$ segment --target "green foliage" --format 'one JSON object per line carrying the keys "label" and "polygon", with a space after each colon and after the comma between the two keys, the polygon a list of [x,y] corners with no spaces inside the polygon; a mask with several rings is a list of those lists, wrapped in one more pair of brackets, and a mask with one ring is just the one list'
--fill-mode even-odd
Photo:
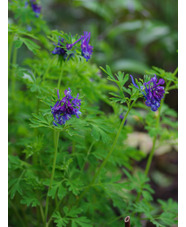
{"label": "green foliage", "polygon": [[[122,218],[131,215],[131,225],[140,226],[143,217],[157,226],[170,226],[177,223],[177,203],[171,199],[167,201],[160,200],[154,201],[154,191],[151,185],[151,180],[139,165],[140,161],[145,162],[146,154],[140,149],[129,144],[128,139],[129,134],[139,130],[138,126],[152,137],[157,137],[156,146],[162,147],[165,143],[177,144],[177,113],[166,104],[162,104],[160,112],[153,113],[142,101],[143,95],[131,83],[129,74],[121,71],[143,73],[147,70],[148,75],[155,74],[166,81],[166,94],[173,89],[177,89],[177,70],[171,73],[157,67],[149,68],[143,59],[120,58],[109,60],[106,67],[98,66],[94,62],[100,60],[97,49],[103,52],[103,59],[109,59],[113,52],[113,46],[96,37],[96,29],[92,34],[90,42],[94,47],[93,57],[88,62],[81,56],[80,43],[71,50],[67,50],[68,55],[76,50],[77,55],[67,61],[62,61],[58,56],[51,53],[57,43],[60,35],[68,43],[73,43],[82,33],[78,32],[79,36],[68,34],[64,31],[50,30],[41,16],[36,17],[30,6],[25,8],[25,1],[10,1],[9,6],[10,13],[9,34],[9,157],[9,221],[11,226],[19,227],[22,219],[24,226],[70,226],[74,227],[107,226],[119,226],[124,224]],[[137,40],[138,45],[144,46],[161,39],[164,44],[172,31],[165,25],[147,21],[143,21],[135,19],[131,21],[123,21],[115,26],[113,24],[105,33],[112,42],[124,32],[128,34],[138,31]],[[140,14],[145,4],[137,0],[129,1],[96,1],[73,1],[73,5],[81,7],[97,15],[107,24],[114,20],[116,14],[122,15],[124,11],[128,12],[131,4],[135,13]],[[78,93],[81,100],[81,114],[79,120],[74,116],[63,125],[54,126],[51,108],[58,101],[57,90],[59,88],[60,100],[64,95],[64,90],[71,87],[73,97]],[[149,80],[150,76],[144,76],[144,79],[135,80],[139,87]],[[120,119],[120,114],[123,114],[124,120]],[[31,26],[32,30],[28,30],[27,25]],[[108,75],[107,80],[103,74]],[[160,29],[159,34],[155,32]]]}
{"label": "green foliage", "polygon": [[[115,96],[110,98],[113,102],[119,102],[122,104],[126,102],[128,107],[129,107],[132,100],[134,100],[136,101],[140,95],[139,96],[139,91],[132,87],[127,89],[125,86],[125,85],[129,79],[129,75],[128,74],[124,75],[120,70],[117,74],[113,75],[111,70],[109,66],[107,64],[106,69],[100,67],[108,76],[108,78],[107,79],[117,84],[117,85],[119,89],[119,94],[117,94],[112,92],[108,93],[113,96]],[[127,96],[130,95],[130,98]],[[134,91],[135,89],[135,93]]]}
{"label": "green foliage", "polygon": [[82,211],[81,209],[73,208],[69,210],[67,209],[69,208],[65,207],[63,208],[65,215],[66,216],[62,218],[59,212],[54,213],[54,215],[53,216],[55,221],[54,221],[57,225],[58,226],[65,226],[69,223],[71,223],[71,226],[76,227],[80,226],[83,227],[90,227],[94,225],[91,225],[91,221],[85,217],[83,216],[78,217],[78,216]]}

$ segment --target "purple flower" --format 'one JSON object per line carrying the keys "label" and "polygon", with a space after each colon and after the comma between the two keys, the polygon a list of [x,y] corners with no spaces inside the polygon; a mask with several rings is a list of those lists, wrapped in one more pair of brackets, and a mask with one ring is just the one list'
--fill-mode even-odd
{"label": "purple flower", "polygon": [[[67,50],[71,50],[73,47],[74,46],[80,41],[81,41],[81,51],[82,55],[86,60],[87,61],[89,60],[91,56],[93,51],[93,47],[89,45],[90,38],[91,34],[90,32],[88,33],[89,32],[84,32],[84,35],[82,36],[77,40],[74,43],[70,44],[66,44],[66,48]],[[59,41],[58,43],[58,47],[56,47],[52,53],[55,54],[63,55],[66,56],[65,53],[66,55],[66,50],[64,50],[63,46],[62,46]],[[64,42],[63,38],[62,40],[61,38],[61,42]]]}
{"label": "purple flower", "polygon": [[69,55],[68,55],[66,50],[65,50],[63,45],[61,44],[64,43],[64,39],[59,37],[59,39],[57,45],[57,47],[54,43],[55,46],[54,51],[53,49],[52,54],[58,54],[58,55],[63,57],[64,60],[68,60],[75,55],[73,53]]}
{"label": "purple flower", "polygon": [[56,54],[61,55],[64,59],[64,61],[67,57],[67,54],[65,49],[64,49],[62,44],[64,41],[64,39],[62,38],[58,40],[57,47],[54,43],[55,46],[54,51],[53,49],[52,54]]}
{"label": "purple flower", "polygon": [[31,5],[33,12],[35,12],[36,17],[39,17],[41,10],[41,6],[37,4],[36,0],[30,0]]}
{"label": "purple flower", "polygon": [[160,106],[160,103],[162,99],[164,96],[165,91],[163,86],[162,86],[165,82],[164,80],[160,78],[158,82],[158,80],[156,75],[149,81],[148,82],[143,84],[143,86],[141,86],[141,88],[138,87],[134,81],[134,80],[131,74],[130,76],[132,80],[133,85],[141,91],[145,98],[146,99],[145,103],[149,108],[150,106],[152,111],[156,111]]}
{"label": "purple flower", "polygon": [[92,55],[93,49],[93,47],[89,45],[90,35],[91,35],[90,31],[88,34],[88,32],[84,32],[84,35],[82,39],[81,44],[82,55],[86,60],[87,61],[89,60],[91,55]]}
{"label": "purple flower", "polygon": [[[41,10],[41,6],[37,4],[36,0],[32,0],[28,1],[30,2],[30,6],[32,7],[33,12],[34,12],[36,17],[39,17]],[[27,1],[25,3],[25,7],[27,7],[29,3]]]}
{"label": "purple flower", "polygon": [[52,107],[51,105],[51,112],[53,115],[54,119],[53,123],[56,127],[58,123],[59,124],[62,125],[74,115],[78,118],[81,113],[79,110],[81,105],[81,101],[82,100],[78,99],[79,95],[78,93],[76,98],[74,98],[71,94],[71,90],[69,87],[67,91],[66,89],[64,93],[66,95],[60,101],[59,90],[57,92],[58,100],[54,106]]}

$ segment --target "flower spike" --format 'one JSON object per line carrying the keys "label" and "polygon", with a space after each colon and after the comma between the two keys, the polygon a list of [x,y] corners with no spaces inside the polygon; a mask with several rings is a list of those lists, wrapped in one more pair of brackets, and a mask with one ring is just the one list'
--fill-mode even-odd
{"label": "flower spike", "polygon": [[[53,54],[57,54],[63,56],[64,60],[66,60],[67,56],[67,50],[71,50],[73,46],[75,46],[80,40],[81,42],[81,52],[82,56],[86,59],[87,62],[89,60],[91,56],[93,51],[93,47],[89,45],[89,42],[91,34],[90,32],[84,32],[84,35],[83,35],[77,40],[73,43],[71,44],[66,44],[66,49],[64,49],[63,45],[60,43],[64,43],[64,39],[59,38],[58,44],[52,52]],[[72,54],[70,54],[69,58],[74,55]]]}
{"label": "flower spike", "polygon": [[74,98],[71,94],[71,90],[69,87],[67,91],[66,89],[64,93],[66,95],[60,101],[59,90],[57,90],[57,95],[59,100],[57,101],[53,107],[51,105],[51,112],[53,115],[54,119],[53,123],[56,127],[58,123],[59,124],[62,125],[74,115],[78,118],[81,113],[80,110],[81,101],[82,100],[78,99],[79,95],[78,93],[76,98]]}
{"label": "flower spike", "polygon": [[156,110],[160,107],[160,103],[162,99],[164,96],[165,91],[163,86],[159,86],[162,85],[166,82],[161,78],[160,77],[159,82],[156,75],[152,78],[148,82],[143,84],[144,85],[140,87],[142,88],[138,88],[138,87],[135,83],[133,78],[130,74],[130,76],[132,80],[133,85],[141,91],[146,100],[145,102],[146,106],[151,107],[152,112],[153,111],[158,111]]}

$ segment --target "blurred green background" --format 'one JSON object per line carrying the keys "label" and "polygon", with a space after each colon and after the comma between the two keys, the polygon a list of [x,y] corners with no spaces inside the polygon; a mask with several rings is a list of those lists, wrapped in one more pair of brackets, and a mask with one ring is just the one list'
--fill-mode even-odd
{"label": "blurred green background", "polygon": [[[163,1],[157,0],[77,0],[41,0],[42,12],[44,18],[51,29],[63,30],[65,32],[69,32],[73,35],[78,34],[82,34],[84,30],[92,32],[91,43],[94,47],[94,53],[92,59],[98,66],[105,66],[107,63],[115,71],[121,70],[136,75],[144,75],[146,71],[154,65],[167,71],[174,71],[178,64],[177,46],[178,44],[178,2],[174,0],[165,0]],[[166,101],[169,106],[177,110],[177,91],[172,91]]]}

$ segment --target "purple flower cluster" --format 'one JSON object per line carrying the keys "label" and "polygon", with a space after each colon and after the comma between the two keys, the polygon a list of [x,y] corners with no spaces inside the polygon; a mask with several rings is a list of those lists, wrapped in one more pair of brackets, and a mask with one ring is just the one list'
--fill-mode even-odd
{"label": "purple flower cluster", "polygon": [[[160,103],[162,99],[164,96],[165,91],[163,86],[162,86],[165,82],[162,78],[158,79],[160,80],[158,81],[156,74],[151,80],[146,83],[143,84],[143,85],[140,89],[146,100],[145,103],[149,108],[150,106],[152,111],[156,111],[160,106]],[[132,82],[135,87],[139,89],[139,88],[135,83],[133,77],[130,75]]]}
{"label": "purple flower cluster", "polygon": [[93,49],[93,47],[89,45],[89,42],[91,33],[90,32],[88,33],[89,32],[84,32],[84,36],[82,36],[81,43],[82,56],[86,59],[87,62],[89,60],[91,55],[92,55]]}
{"label": "purple flower cluster", "polygon": [[[67,50],[71,50],[73,46],[75,46],[80,40],[81,42],[81,51],[82,55],[86,60],[87,61],[89,60],[91,56],[93,51],[93,47],[89,45],[90,38],[91,34],[90,32],[84,32],[84,35],[82,36],[76,41],[72,44],[66,44],[66,48]],[[57,54],[63,56],[64,60],[66,60],[67,56],[67,51],[66,51],[61,43],[61,42],[65,42],[64,41],[63,37],[62,39],[60,38],[57,45],[53,51],[52,52],[53,54]],[[73,55],[72,53],[70,57]]]}
{"label": "purple flower cluster", "polygon": [[52,54],[57,54],[63,57],[64,60],[66,60],[68,56],[67,53],[67,52],[63,47],[62,42],[63,44],[64,40],[63,38],[60,38],[57,44],[57,47],[54,43],[55,46],[54,51],[53,49]]}
{"label": "purple flower cluster", "polygon": [[57,92],[58,97],[58,101],[56,103],[53,107],[51,105],[51,113],[53,114],[54,120],[53,124],[56,126],[58,124],[62,125],[74,115],[78,118],[81,113],[79,110],[80,109],[81,101],[82,100],[78,99],[79,95],[78,93],[76,98],[74,98],[71,94],[71,90],[69,87],[67,91],[66,89],[64,93],[65,94],[65,98],[64,96],[60,101],[59,90]]}

